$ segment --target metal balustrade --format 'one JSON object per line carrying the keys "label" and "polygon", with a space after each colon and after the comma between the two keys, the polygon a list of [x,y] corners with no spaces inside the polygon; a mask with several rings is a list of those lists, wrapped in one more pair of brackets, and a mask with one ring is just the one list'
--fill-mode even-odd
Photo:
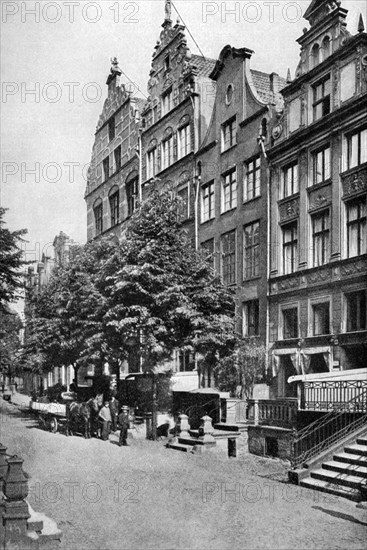
{"label": "metal balustrade", "polygon": [[[359,388],[359,393],[349,400],[343,403],[334,403],[333,410],[328,412],[321,418],[313,422],[304,428],[294,432],[292,444],[291,457],[292,468],[295,469],[300,467],[310,460],[340,441],[345,437],[361,427],[367,423],[367,389],[363,389],[367,384],[363,384],[355,387]],[[350,382],[345,382],[341,384],[350,384]],[[342,404],[342,410],[339,409]]]}
{"label": "metal balustrade", "polygon": [[361,402],[361,399],[355,400],[364,390],[367,390],[367,380],[349,380],[345,381],[306,381],[300,385],[301,393],[300,406],[300,410],[321,411],[343,410],[351,412],[355,411],[367,412],[367,399]]}

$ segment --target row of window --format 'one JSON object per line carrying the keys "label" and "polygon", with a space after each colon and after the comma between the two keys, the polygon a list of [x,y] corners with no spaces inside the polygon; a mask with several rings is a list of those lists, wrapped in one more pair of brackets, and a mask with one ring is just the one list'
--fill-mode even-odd
{"label": "row of window", "polygon": [[[346,136],[345,146],[344,165],[343,170],[349,170],[367,162],[367,129],[360,129]],[[330,144],[326,144],[322,147],[311,153],[312,161],[312,174],[311,185],[317,185],[328,181],[331,177],[331,163]],[[294,162],[282,168],[280,191],[279,195],[280,199],[288,197],[299,192],[299,176],[298,163]]]}
{"label": "row of window", "polygon": [[[361,255],[367,253],[366,218],[366,197],[362,197],[345,203],[346,223],[346,257],[349,258]],[[311,235],[312,267],[317,267],[325,264],[329,262],[330,254],[330,215],[329,208],[310,216],[311,224]],[[282,274],[288,274],[297,271],[298,267],[298,219],[281,226],[282,240]]]}
{"label": "row of window", "polygon": [[[191,151],[191,127],[189,123],[177,130],[177,136],[172,131],[168,131],[161,143],[161,167],[159,166],[158,149],[158,145],[155,145],[148,150],[146,157],[146,179],[149,179],[155,176],[160,170],[164,170],[178,160],[188,155]],[[177,138],[177,154],[175,154],[175,141]]]}
{"label": "row of window", "polygon": [[[260,156],[244,163],[244,173],[243,188],[244,202],[246,202],[260,196],[260,186],[261,182],[260,173]],[[231,170],[222,175],[221,182],[221,213],[224,213],[232,209],[237,207],[238,188],[237,177],[237,170],[235,166]],[[215,217],[215,182],[211,181],[201,186],[201,222],[203,223]]]}
{"label": "row of window", "polygon": [[[136,206],[138,195],[138,178],[136,177],[126,182],[125,186],[127,206],[127,217],[131,216],[136,208]],[[116,226],[120,221],[120,193],[119,189],[115,188],[110,192],[109,199],[110,227]],[[102,199],[97,199],[93,208],[96,235],[100,235],[106,228],[103,223],[104,218],[103,205]]]}
{"label": "row of window", "polygon": [[[366,298],[367,290],[362,290],[344,294],[344,309],[345,313],[343,330],[347,332],[353,332],[367,330]],[[308,332],[308,336],[318,336],[331,334],[332,330],[331,321],[332,318],[330,297],[315,302],[311,301],[309,309],[310,313],[309,317],[310,321]],[[298,305],[288,305],[281,308],[280,331],[280,338],[285,339],[300,338],[299,317],[299,309]]]}
{"label": "row of window", "polygon": [[[256,222],[245,225],[243,229],[243,280],[252,279],[260,276],[260,225],[257,220]],[[223,282],[228,285],[236,283],[237,249],[236,236],[236,229],[224,234],[220,237],[220,264],[219,268]],[[212,263],[214,269],[214,258],[215,254],[214,245],[214,238],[202,243],[202,250],[206,258]]]}

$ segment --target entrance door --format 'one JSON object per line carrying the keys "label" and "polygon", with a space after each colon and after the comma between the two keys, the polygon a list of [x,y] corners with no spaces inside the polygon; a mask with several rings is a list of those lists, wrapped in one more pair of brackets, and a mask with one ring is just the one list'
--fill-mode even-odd
{"label": "entrance door", "polygon": [[287,381],[289,377],[297,375],[297,372],[292,362],[290,355],[285,355],[280,358],[281,363],[279,372],[280,378],[279,393],[279,397],[290,398],[297,398],[297,383],[291,383],[291,384]]}

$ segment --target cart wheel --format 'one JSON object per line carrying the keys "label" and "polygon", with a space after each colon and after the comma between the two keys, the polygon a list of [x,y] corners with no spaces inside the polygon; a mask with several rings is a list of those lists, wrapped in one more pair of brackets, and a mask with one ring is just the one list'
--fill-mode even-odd
{"label": "cart wheel", "polygon": [[58,423],[56,418],[55,417],[51,417],[49,421],[49,428],[52,433],[56,433],[58,429]]}

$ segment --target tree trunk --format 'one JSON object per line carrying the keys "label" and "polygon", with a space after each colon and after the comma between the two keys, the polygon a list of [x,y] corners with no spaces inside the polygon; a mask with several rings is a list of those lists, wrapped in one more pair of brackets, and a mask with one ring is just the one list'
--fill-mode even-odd
{"label": "tree trunk", "polygon": [[157,381],[156,376],[153,372],[152,375],[152,439],[156,441],[157,435],[157,415],[158,411],[157,400]]}

